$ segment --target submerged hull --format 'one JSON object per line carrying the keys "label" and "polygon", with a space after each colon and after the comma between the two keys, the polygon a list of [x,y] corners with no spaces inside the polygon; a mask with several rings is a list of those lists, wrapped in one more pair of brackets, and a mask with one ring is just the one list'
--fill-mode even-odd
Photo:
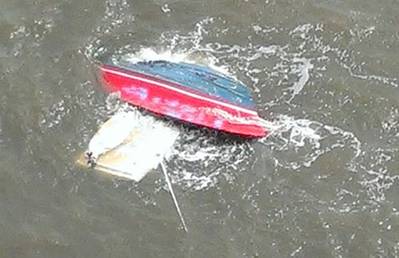
{"label": "submerged hull", "polygon": [[[178,79],[163,76],[159,74],[151,74],[152,70],[142,71],[141,67],[124,67],[113,65],[102,65],[100,68],[100,76],[107,90],[111,92],[119,92],[121,100],[154,112],[191,123],[239,135],[253,137],[262,137],[266,135],[268,131],[261,125],[261,120],[256,111],[252,102],[252,98],[242,88],[238,88],[231,80],[227,81],[223,78],[218,81],[213,76],[216,75],[205,70],[206,83],[198,84],[198,80],[192,76],[202,75],[200,79],[204,82],[203,70],[188,71],[187,75],[183,69],[177,75],[173,75]],[[186,86],[181,82],[185,75],[188,79]],[[244,105],[237,105],[237,101]],[[202,90],[198,87],[207,87]],[[164,69],[161,72],[169,71]],[[236,88],[241,91],[237,92]]]}

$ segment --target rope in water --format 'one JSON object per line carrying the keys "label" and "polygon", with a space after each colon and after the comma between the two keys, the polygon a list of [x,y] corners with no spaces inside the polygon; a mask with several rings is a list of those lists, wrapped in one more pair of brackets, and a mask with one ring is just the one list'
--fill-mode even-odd
{"label": "rope in water", "polygon": [[166,168],[164,162],[161,162],[161,168],[164,174],[169,190],[173,200],[178,214],[180,218],[182,224],[185,231],[188,232],[188,230],[183,216],[179,206],[175,195],[173,190],[171,182],[167,173]]}

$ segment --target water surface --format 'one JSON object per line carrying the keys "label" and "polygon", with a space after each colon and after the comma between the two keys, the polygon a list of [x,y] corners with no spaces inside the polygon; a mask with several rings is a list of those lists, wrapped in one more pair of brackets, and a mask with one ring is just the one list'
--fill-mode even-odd
{"label": "water surface", "polygon": [[[309,1],[238,1],[234,0],[206,1],[161,0],[143,1],[114,0],[42,1],[0,0],[0,201],[0,257],[397,257],[399,253],[399,88],[399,3],[393,0],[379,1]],[[281,127],[271,137],[257,141],[239,141],[202,130],[182,127],[183,136],[179,141],[168,164],[178,198],[189,227],[187,234],[181,228],[161,173],[152,173],[139,184],[108,178],[76,166],[74,162],[100,124],[115,111],[115,101],[103,92],[95,76],[95,60],[110,53],[127,54],[141,51],[145,54],[154,52],[180,54],[227,71],[253,89],[260,115]]]}

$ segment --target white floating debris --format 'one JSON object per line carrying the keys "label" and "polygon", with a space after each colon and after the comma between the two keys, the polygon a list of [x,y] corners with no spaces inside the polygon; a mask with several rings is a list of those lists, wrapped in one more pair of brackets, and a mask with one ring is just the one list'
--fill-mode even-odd
{"label": "white floating debris", "polygon": [[113,116],[101,126],[99,130],[90,141],[88,149],[86,153],[86,160],[82,159],[78,163],[92,163],[95,169],[109,174],[128,179],[139,181],[151,170],[156,169],[172,147],[177,138],[179,133],[176,129],[169,126],[164,122],[156,119],[151,116],[144,116],[134,109],[133,111],[119,112]]}
{"label": "white floating debris", "polygon": [[168,5],[169,4],[164,4],[161,8],[161,9],[163,13],[167,13],[171,12],[171,10]]}

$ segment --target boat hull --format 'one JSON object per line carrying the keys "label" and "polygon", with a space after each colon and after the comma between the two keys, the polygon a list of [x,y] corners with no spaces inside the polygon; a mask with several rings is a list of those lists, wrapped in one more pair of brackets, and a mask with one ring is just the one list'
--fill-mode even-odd
{"label": "boat hull", "polygon": [[254,137],[262,137],[267,135],[267,130],[261,125],[261,120],[256,111],[245,107],[235,105],[201,92],[192,89],[180,84],[154,76],[110,65],[100,65],[100,77],[106,89],[110,92],[119,92],[121,100],[154,112],[191,123],[243,136]]}

